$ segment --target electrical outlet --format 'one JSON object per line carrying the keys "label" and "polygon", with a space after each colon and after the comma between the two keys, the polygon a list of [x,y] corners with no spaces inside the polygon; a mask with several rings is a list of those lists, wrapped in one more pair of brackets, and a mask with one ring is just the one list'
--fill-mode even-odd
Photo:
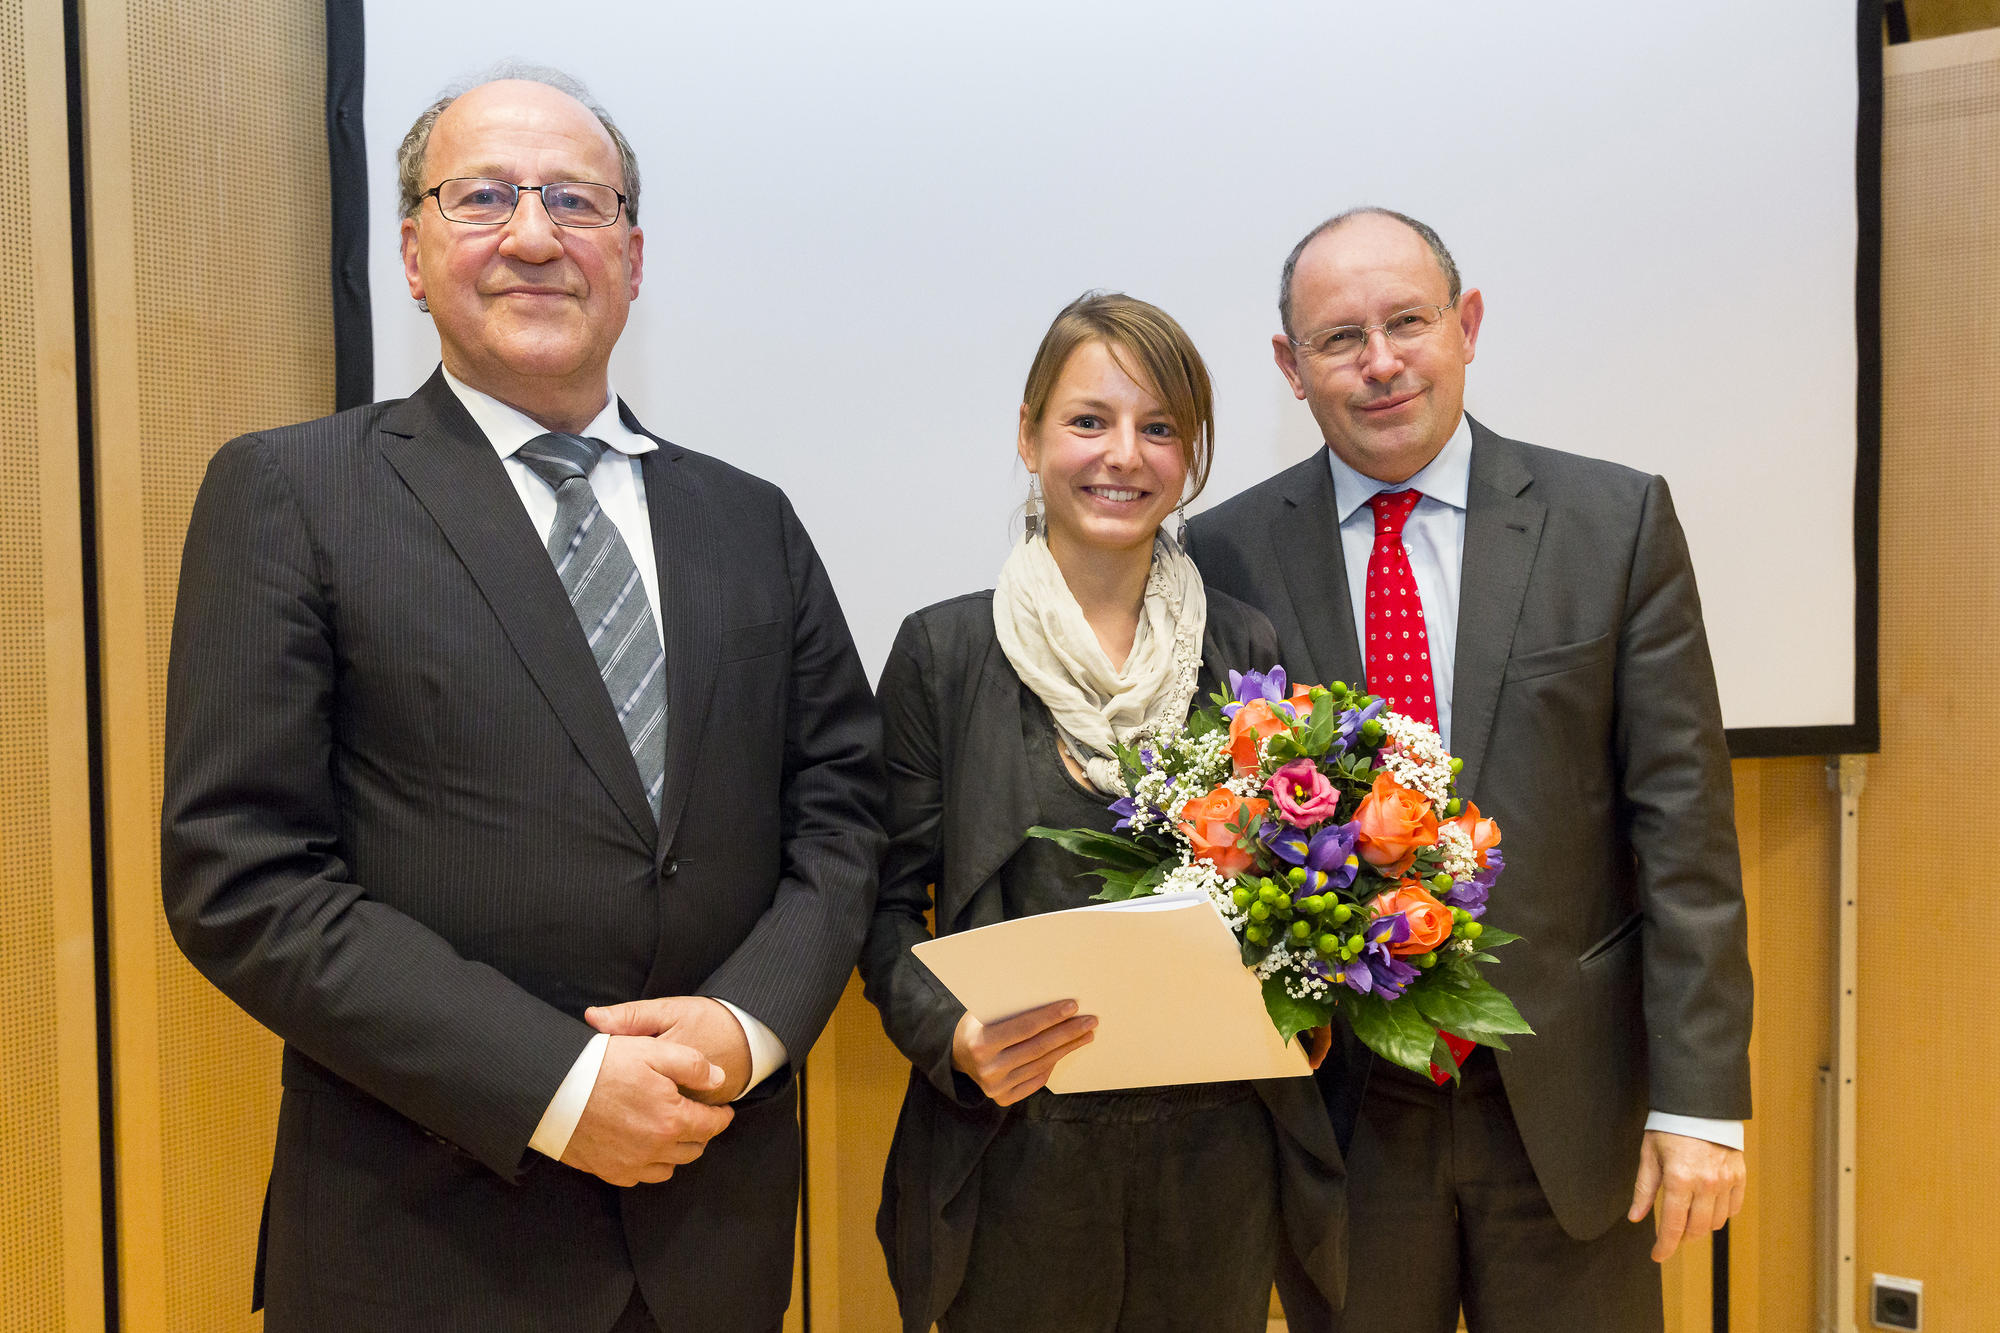
{"label": "electrical outlet", "polygon": [[1871,1289],[1872,1323],[1876,1328],[1921,1331],[1921,1316],[1922,1280],[1897,1277],[1876,1273],[1873,1277]]}

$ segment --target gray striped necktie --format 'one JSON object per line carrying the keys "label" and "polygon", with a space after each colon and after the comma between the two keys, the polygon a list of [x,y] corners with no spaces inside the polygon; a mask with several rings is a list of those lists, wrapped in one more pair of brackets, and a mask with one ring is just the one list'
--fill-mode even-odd
{"label": "gray striped necktie", "polygon": [[587,478],[607,446],[600,440],[559,433],[537,435],[517,451],[522,462],[556,491],[557,510],[548,541],[548,550],[589,643],[622,726],[656,821],[659,815],[664,776],[666,698],[663,649],[637,567],[615,524],[605,517]]}

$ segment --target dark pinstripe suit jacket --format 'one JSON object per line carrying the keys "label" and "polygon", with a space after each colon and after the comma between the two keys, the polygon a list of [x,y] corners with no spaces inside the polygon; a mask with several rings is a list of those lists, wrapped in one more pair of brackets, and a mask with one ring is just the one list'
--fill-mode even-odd
{"label": "dark pinstripe suit jacket", "polygon": [[[1506,440],[1474,421],[1453,690],[1453,752],[1465,762],[1458,789],[1502,826],[1507,867],[1487,920],[1523,935],[1493,974],[1537,1031],[1497,1057],[1512,1111],[1555,1218],[1580,1239],[1601,1235],[1629,1207],[1647,1109],[1715,1119],[1748,1118],[1751,986],[1726,743],[1689,555],[1663,480],[1613,464]],[[1321,452],[1193,520],[1193,552],[1205,578],[1269,614],[1293,680],[1363,679],[1330,472]],[[1326,1074],[1321,1079],[1338,1123],[1351,1124],[1361,1080]]]}
{"label": "dark pinstripe suit jacket", "polygon": [[702,1158],[662,1184],[619,1190],[526,1149],[541,1113],[589,1037],[583,1007],[643,996],[700,993],[727,999],[760,1018],[801,1058],[835,1006],[868,922],[879,849],[879,718],[829,582],[789,504],[774,486],[666,442],[641,463],[660,576],[669,697],[666,785],[657,828],[588,646],[502,463],[437,375],[412,397],[230,442],[211,462],[187,536],[169,675],[162,870],[168,918],[187,956],[224,992],[285,1039],[284,1094],[259,1273],[270,1329],[607,1329],[627,1301],[635,1275],[655,1312],[678,1330],[768,1329],[788,1302],[797,1175],[796,1085],[788,1070],[758,1086]]}

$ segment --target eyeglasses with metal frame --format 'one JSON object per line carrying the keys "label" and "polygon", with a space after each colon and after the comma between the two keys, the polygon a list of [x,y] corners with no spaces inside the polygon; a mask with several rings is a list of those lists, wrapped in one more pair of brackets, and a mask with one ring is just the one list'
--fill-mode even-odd
{"label": "eyeglasses with metal frame", "polygon": [[1300,338],[1287,338],[1294,348],[1322,361],[1338,364],[1356,359],[1366,346],[1370,332],[1381,330],[1388,341],[1399,346],[1412,346],[1428,336],[1442,323],[1445,313],[1454,308],[1458,300],[1455,296],[1452,301],[1444,305],[1420,305],[1396,312],[1380,323],[1369,325],[1339,325],[1320,330]]}
{"label": "eyeglasses with metal frame", "polygon": [[427,191],[419,198],[434,198],[444,219],[467,225],[496,226],[510,222],[523,195],[533,192],[541,196],[544,211],[553,224],[571,228],[602,228],[616,224],[622,216],[628,197],[608,184],[584,181],[559,181],[531,187],[491,178],[450,178]]}

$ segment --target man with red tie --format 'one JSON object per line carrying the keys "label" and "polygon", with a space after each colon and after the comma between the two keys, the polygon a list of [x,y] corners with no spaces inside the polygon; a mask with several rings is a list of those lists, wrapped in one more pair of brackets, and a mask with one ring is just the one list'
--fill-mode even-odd
{"label": "man with red tie", "polygon": [[1207,580],[1270,615],[1293,680],[1363,682],[1397,710],[1435,725],[1464,765],[1458,789],[1503,828],[1506,869],[1486,920],[1521,934],[1496,977],[1537,1032],[1502,1052],[1473,1048],[1457,1081],[1433,1082],[1372,1059],[1350,1042],[1319,1074],[1337,1123],[1351,1128],[1348,1299],[1332,1312],[1304,1282],[1279,1281],[1293,1329],[1452,1331],[1462,1309],[1472,1333],[1541,1329],[1658,1330],[1663,1320],[1656,1260],[1728,1221],[1743,1202],[1742,1120],[1748,1116],[1751,990],[1727,751],[1691,564],[1663,479],[1503,438],[1464,414],[1462,394],[1484,312],[1435,231],[1402,214],[1368,207],[1328,219],[1296,246],[1282,272],[1276,363],[1321,428],[1328,448],[1195,520],[1190,547]]}

